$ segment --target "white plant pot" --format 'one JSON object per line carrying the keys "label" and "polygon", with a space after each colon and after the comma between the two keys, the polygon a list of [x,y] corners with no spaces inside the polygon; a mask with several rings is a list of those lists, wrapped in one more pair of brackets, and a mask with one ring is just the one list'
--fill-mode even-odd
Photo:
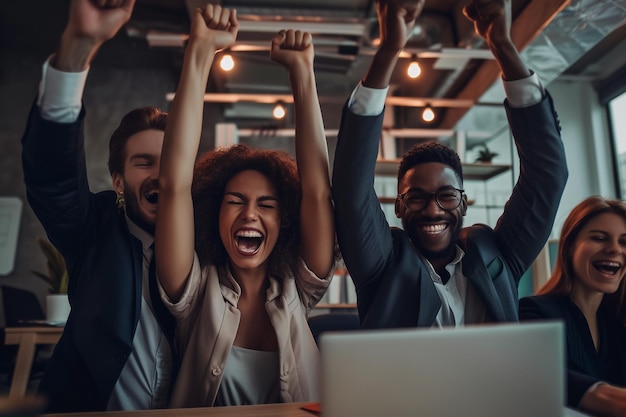
{"label": "white plant pot", "polygon": [[48,294],[46,297],[46,315],[47,321],[52,323],[59,324],[63,324],[67,321],[70,311],[70,306],[67,294]]}

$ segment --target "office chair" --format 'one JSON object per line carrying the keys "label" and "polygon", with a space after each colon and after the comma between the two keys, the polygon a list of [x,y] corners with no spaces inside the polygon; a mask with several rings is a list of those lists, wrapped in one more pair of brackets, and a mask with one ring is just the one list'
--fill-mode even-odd
{"label": "office chair", "polygon": [[[5,327],[14,327],[25,326],[24,321],[31,320],[45,320],[45,314],[43,309],[36,296],[33,292],[27,290],[9,286],[0,286],[2,293],[2,301],[4,309],[5,323]],[[11,380],[14,370],[18,347],[13,345],[7,346],[4,345],[4,329],[0,329],[3,344],[0,347],[0,373],[7,379],[7,383]],[[38,380],[41,376],[51,353],[50,346],[41,345],[37,346],[29,381]]]}
{"label": "office chair", "polygon": [[322,333],[328,331],[347,331],[358,330],[360,327],[360,321],[357,313],[334,313],[330,312],[309,317],[308,322],[311,331],[316,342],[319,347],[319,338]]}
{"label": "office chair", "polygon": [[36,296],[33,292],[15,287],[5,286],[1,286],[6,327],[13,327],[24,326],[23,321],[30,320],[43,320],[46,318],[43,309]]}

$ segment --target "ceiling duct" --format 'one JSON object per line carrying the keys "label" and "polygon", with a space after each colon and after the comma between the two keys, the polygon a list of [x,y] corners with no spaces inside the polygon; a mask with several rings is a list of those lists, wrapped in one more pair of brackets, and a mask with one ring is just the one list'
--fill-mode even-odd
{"label": "ceiling duct", "polygon": [[[419,17],[407,43],[407,48],[414,48],[427,49],[431,48],[438,49],[447,47],[451,48],[456,47],[458,42],[455,38],[454,33],[453,26],[448,16],[442,13],[423,13]],[[378,22],[376,18],[370,18],[367,28],[365,42],[369,47],[377,47],[380,35]]]}

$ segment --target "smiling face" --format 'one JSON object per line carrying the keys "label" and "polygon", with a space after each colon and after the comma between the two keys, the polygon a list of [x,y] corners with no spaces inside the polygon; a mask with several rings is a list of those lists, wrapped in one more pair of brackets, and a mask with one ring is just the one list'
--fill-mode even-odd
{"label": "smiling face", "polygon": [[263,268],[263,273],[267,267],[267,261],[277,242],[280,230],[280,211],[275,188],[268,178],[258,171],[246,170],[238,173],[227,183],[220,209],[219,220],[220,237],[230,259],[231,267],[235,270],[247,270]]}
{"label": "smiling face", "polygon": [[607,294],[614,293],[618,288],[626,272],[626,222],[621,215],[608,212],[599,215],[593,218],[581,229],[572,245],[571,252],[572,265],[575,277],[573,285],[574,292],[582,292],[588,294]]}
{"label": "smiling face", "polygon": [[[429,201],[423,209],[415,211],[408,210],[401,198],[397,198],[395,207],[397,217],[402,219],[403,227],[414,244],[434,266],[438,263],[451,261],[454,256],[457,237],[462,227],[462,220],[467,208],[467,196],[463,194],[460,205],[456,209],[450,210],[445,210],[438,206],[434,197]],[[408,192],[433,193],[442,190],[452,188],[462,189],[461,184],[454,170],[448,165],[437,162],[419,163],[407,171],[399,183],[398,191],[400,195]]]}
{"label": "smiling face", "polygon": [[124,169],[123,173],[114,172],[112,175],[113,179],[113,186],[116,192],[124,194],[125,202],[125,209],[128,217],[140,227],[150,233],[154,233],[154,227],[156,219],[158,194],[158,187],[159,165],[164,135],[164,131],[151,129],[139,132],[129,137],[124,150]]}

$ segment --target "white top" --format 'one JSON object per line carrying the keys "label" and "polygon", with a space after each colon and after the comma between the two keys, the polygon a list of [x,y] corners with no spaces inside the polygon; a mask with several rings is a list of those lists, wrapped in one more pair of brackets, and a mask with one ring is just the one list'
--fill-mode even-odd
{"label": "white top", "polygon": [[457,327],[461,327],[467,324],[482,323],[485,321],[486,309],[483,301],[475,292],[469,281],[462,272],[462,260],[465,255],[464,251],[457,245],[455,257],[445,268],[451,278],[444,284],[440,276],[437,274],[432,265],[426,258],[422,257],[425,263],[436,290],[441,300],[442,305],[437,315],[432,327],[440,328],[450,326]]}
{"label": "white top", "polygon": [[223,376],[214,405],[221,406],[247,405],[277,403],[281,403],[279,376],[279,351],[262,351],[249,349],[233,345],[224,368]]}
{"label": "white top", "polygon": [[159,408],[164,408],[168,406],[169,383],[171,375],[172,362],[170,346],[157,321],[152,308],[149,287],[149,267],[153,254],[152,245],[154,238],[126,217],[130,233],[142,242],[143,255],[141,312],[133,340],[133,345],[131,354],[127,360],[109,399],[106,411],[119,410],[135,410]]}

